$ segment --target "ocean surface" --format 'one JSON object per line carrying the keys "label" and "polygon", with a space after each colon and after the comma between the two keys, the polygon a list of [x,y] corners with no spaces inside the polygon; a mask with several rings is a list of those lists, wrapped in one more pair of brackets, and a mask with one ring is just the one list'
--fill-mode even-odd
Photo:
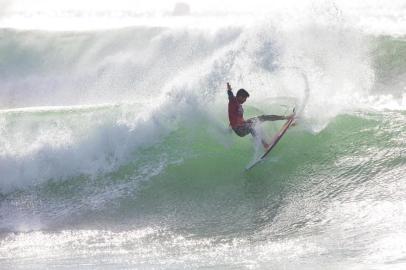
{"label": "ocean surface", "polygon": [[[406,3],[399,2],[397,7],[381,5],[344,8],[333,4],[315,5],[305,11],[288,9],[272,13],[262,9],[261,16],[229,14],[227,18],[192,13],[181,17],[143,17],[136,23],[111,29],[77,30],[34,29],[8,26],[0,28],[0,269],[341,269],[406,269]],[[246,118],[262,114],[290,114],[294,106],[301,108],[296,125],[290,129],[264,162],[247,172],[244,168],[263,151],[250,136],[239,138],[228,128],[226,81],[235,89],[244,88],[251,94],[244,105]],[[284,122],[278,121],[261,125],[261,134],[269,139]]]}

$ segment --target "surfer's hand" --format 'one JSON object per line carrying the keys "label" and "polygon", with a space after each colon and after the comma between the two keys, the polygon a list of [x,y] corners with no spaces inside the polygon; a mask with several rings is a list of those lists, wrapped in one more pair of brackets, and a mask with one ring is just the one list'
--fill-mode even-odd
{"label": "surfer's hand", "polygon": [[227,89],[228,91],[232,91],[232,89],[228,81],[227,84]]}

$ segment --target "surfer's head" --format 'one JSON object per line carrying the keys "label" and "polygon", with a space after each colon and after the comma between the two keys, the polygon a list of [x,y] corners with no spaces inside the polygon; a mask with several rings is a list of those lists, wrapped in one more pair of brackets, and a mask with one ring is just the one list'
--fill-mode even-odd
{"label": "surfer's head", "polygon": [[244,103],[249,96],[249,93],[244,89],[239,89],[237,92],[236,96],[237,100],[240,104]]}

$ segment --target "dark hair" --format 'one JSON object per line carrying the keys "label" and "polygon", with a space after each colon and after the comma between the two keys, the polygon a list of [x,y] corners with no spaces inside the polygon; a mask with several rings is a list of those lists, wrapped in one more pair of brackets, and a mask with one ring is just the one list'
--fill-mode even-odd
{"label": "dark hair", "polygon": [[238,96],[245,97],[245,98],[249,97],[249,93],[244,89],[239,89],[237,92],[236,96]]}

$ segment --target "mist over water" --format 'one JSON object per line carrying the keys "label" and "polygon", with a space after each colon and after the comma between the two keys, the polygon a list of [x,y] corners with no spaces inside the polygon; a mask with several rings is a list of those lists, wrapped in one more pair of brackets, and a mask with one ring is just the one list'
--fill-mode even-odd
{"label": "mist over water", "polygon": [[[115,10],[102,1],[100,7],[65,5],[56,14],[54,4],[41,10],[15,2],[6,3],[0,23],[0,269],[124,269],[178,269],[182,268],[253,269],[402,269],[404,265],[405,206],[406,82],[405,29],[401,27],[406,10],[401,1],[383,5],[378,1],[367,4],[344,2],[316,2],[294,6],[295,2],[270,6],[260,1],[243,12],[238,3],[226,13],[212,3],[205,9],[196,2],[185,2],[189,9],[177,10],[174,5],[165,4],[155,9],[145,4],[135,14],[131,4],[119,1]],[[234,90],[246,88],[251,95],[244,105],[246,118],[262,114],[290,114],[293,107],[301,108],[297,126],[290,129],[265,162],[247,173],[244,169],[260,151],[250,137],[239,138],[228,129],[226,82],[230,82]],[[264,136],[271,137],[283,123],[275,122],[261,125]],[[127,14],[117,12],[128,7]]]}

